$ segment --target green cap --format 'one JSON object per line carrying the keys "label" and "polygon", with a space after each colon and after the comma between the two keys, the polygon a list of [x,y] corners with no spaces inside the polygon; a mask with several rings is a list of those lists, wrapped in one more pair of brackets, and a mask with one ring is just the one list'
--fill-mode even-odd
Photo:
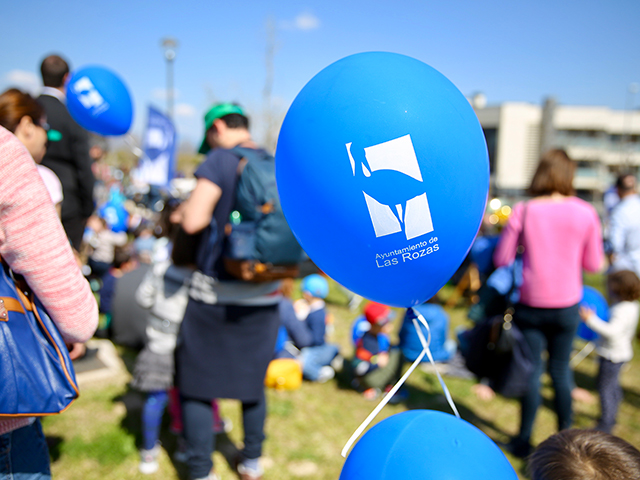
{"label": "green cap", "polygon": [[230,114],[239,114],[246,117],[246,116],[243,110],[239,105],[231,103],[221,103],[213,106],[204,116],[205,130],[204,138],[200,147],[199,153],[204,154],[208,153],[211,149],[207,141],[207,132],[211,127],[216,119],[218,119]]}

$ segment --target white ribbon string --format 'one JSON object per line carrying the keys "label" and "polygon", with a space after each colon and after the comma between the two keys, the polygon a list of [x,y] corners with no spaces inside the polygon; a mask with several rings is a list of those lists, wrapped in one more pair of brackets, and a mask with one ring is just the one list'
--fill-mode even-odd
{"label": "white ribbon string", "polygon": [[576,353],[574,357],[570,361],[570,368],[574,368],[592,352],[596,347],[595,342],[587,342],[580,352]]}
{"label": "white ribbon string", "polygon": [[424,349],[419,356],[407,371],[391,390],[387,393],[381,401],[365,420],[356,430],[345,445],[341,453],[344,458],[355,441],[388,402],[420,363],[425,354]]}
{"label": "white ribbon string", "polygon": [[414,313],[423,325],[427,328],[428,336],[428,341],[426,341],[417,322],[414,318],[413,323],[423,348],[423,350],[410,367],[387,394],[384,396],[380,402],[356,430],[349,439],[342,450],[341,454],[344,458],[354,443],[382,409],[391,399],[401,387],[419,364],[420,364],[426,353],[435,370],[448,402],[455,414],[457,418],[461,418],[452,399],[448,389],[441,376],[433,359],[429,346],[431,339],[431,334],[429,326],[425,319],[416,309],[412,309]]}
{"label": "white ribbon string", "polygon": [[449,390],[441,376],[429,348],[431,335],[429,325],[417,309],[413,308],[412,309],[417,318],[427,330],[429,334],[429,343],[426,342],[421,330],[417,324],[416,319],[413,319],[413,323],[424,350],[422,351],[426,351],[428,357],[435,371],[449,405],[457,418],[461,418],[449,391]]}

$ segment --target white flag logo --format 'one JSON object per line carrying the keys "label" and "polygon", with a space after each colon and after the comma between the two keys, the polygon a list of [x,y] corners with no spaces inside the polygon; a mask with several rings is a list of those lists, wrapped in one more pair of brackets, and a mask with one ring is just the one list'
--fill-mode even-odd
{"label": "white flag logo", "polygon": [[[420,194],[391,205],[383,203],[373,195],[363,190],[364,197],[374,229],[376,237],[389,235],[404,231],[407,240],[432,232],[434,228],[426,192]],[[410,135],[406,135],[392,140],[364,148],[365,155],[368,166],[361,162],[361,171],[365,178],[363,184],[377,172],[384,170],[398,172],[422,184],[423,180]],[[354,176],[361,173],[352,155],[351,148],[352,143],[347,143],[346,147]]]}

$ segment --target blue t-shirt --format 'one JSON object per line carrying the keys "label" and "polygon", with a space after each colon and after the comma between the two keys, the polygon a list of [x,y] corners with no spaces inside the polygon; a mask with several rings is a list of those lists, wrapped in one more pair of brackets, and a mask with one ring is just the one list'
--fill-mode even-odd
{"label": "blue t-shirt", "polygon": [[388,352],[390,349],[390,339],[386,334],[380,333],[376,335],[366,332],[358,342],[357,347],[365,350],[372,356],[377,355],[384,352]]}
{"label": "blue t-shirt", "polygon": [[[428,323],[431,334],[431,342],[429,346],[433,357],[435,361],[447,361],[451,356],[451,352],[444,347],[448,337],[449,321],[449,317],[447,313],[440,305],[427,303],[415,307]],[[414,361],[422,352],[423,348],[413,322],[416,317],[411,308],[406,311],[402,326],[399,333],[399,345],[405,358],[410,361]],[[418,324],[426,340],[429,336],[427,329],[422,324]],[[422,361],[427,362],[430,360],[425,356]]]}
{"label": "blue t-shirt", "polygon": [[305,321],[306,324],[313,337],[311,346],[317,346],[325,344],[326,316],[326,313],[324,307],[309,313]]}
{"label": "blue t-shirt", "polygon": [[282,326],[286,329],[287,336],[293,343],[295,347],[299,349],[313,345],[313,336],[306,323],[302,321],[298,320],[292,303],[290,299],[283,297],[280,302],[279,307],[279,312]]}
{"label": "blue t-shirt", "polygon": [[112,301],[114,294],[116,285],[118,278],[114,276],[111,272],[107,272],[102,278],[103,285],[100,290],[100,303],[99,309],[100,313],[104,313],[108,314],[112,313]]}
{"label": "blue t-shirt", "polygon": [[225,271],[222,261],[222,255],[225,241],[224,228],[228,222],[230,213],[234,210],[236,199],[236,189],[238,178],[238,165],[240,161],[239,156],[228,149],[216,148],[209,152],[204,162],[199,166],[194,175],[197,179],[204,178],[219,186],[223,192],[214,210],[211,224],[203,231],[197,254],[198,269],[209,276],[223,280],[233,278]]}
{"label": "blue t-shirt", "polygon": [[221,188],[222,193],[214,210],[211,224],[202,232],[197,254],[198,269],[209,276],[216,278],[224,278],[226,273],[222,264],[222,254],[224,243],[224,237],[222,233],[235,204],[235,193],[238,176],[239,157],[229,150],[217,148],[210,151],[205,160],[198,168],[193,175],[198,179],[207,179]]}

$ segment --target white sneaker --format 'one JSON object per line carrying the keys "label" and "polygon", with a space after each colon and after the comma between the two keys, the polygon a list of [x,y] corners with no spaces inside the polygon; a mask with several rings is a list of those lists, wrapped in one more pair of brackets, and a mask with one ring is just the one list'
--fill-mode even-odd
{"label": "white sneaker", "polygon": [[335,374],[335,370],[330,366],[324,366],[320,368],[317,380],[318,383],[324,383],[333,378],[334,378]]}
{"label": "white sneaker", "polygon": [[140,450],[141,460],[139,466],[139,471],[144,474],[151,474],[155,472],[159,469],[159,465],[157,459],[159,452],[160,447],[158,443],[150,450],[146,450],[144,449]]}
{"label": "white sneaker", "polygon": [[331,362],[330,365],[336,372],[341,371],[342,371],[344,364],[344,358],[339,354],[337,354]]}
{"label": "white sneaker", "polygon": [[257,470],[252,469],[247,467],[241,462],[237,466],[237,471],[240,477],[240,480],[262,480],[263,470],[260,465]]}
{"label": "white sneaker", "polygon": [[197,480],[220,480],[220,479],[215,472],[211,472],[207,477],[204,477],[200,479],[194,479]]}

